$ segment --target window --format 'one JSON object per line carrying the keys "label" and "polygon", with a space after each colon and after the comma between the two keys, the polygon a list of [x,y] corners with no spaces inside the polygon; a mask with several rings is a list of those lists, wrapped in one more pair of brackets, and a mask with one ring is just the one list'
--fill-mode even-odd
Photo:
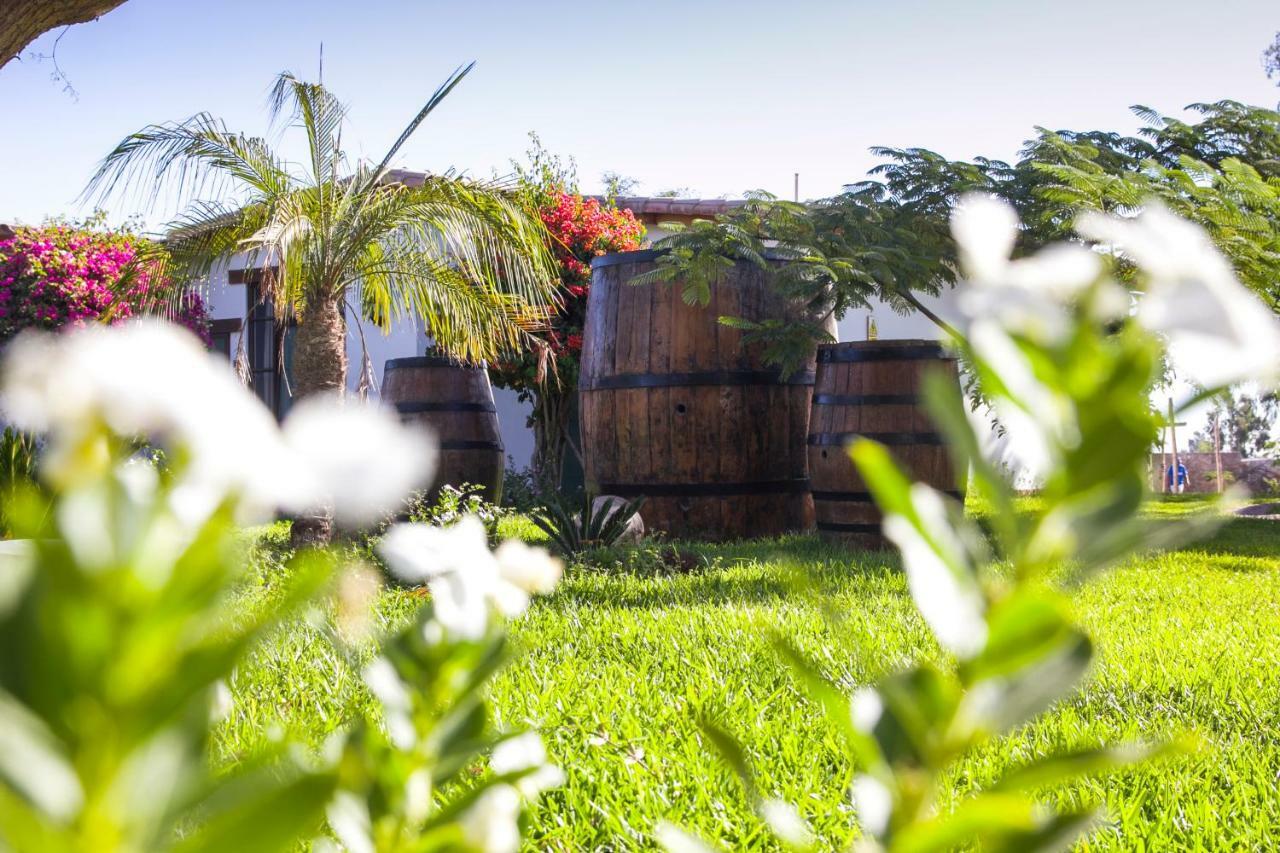
{"label": "window", "polygon": [[253,391],[279,419],[288,412],[292,402],[292,373],[291,368],[296,328],[292,322],[284,329],[277,324],[271,299],[263,296],[259,283],[260,271],[257,276],[246,276],[247,318],[245,332],[247,336],[247,354]]}
{"label": "window", "polygon": [[230,362],[233,358],[232,343],[232,336],[240,332],[241,320],[237,318],[211,320],[210,327],[211,340],[209,349],[226,357]]}

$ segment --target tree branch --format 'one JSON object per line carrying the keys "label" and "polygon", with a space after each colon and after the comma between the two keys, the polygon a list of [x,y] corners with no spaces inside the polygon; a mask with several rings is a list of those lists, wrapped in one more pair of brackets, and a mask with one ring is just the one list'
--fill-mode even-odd
{"label": "tree branch", "polygon": [[0,68],[17,57],[32,42],[41,35],[56,28],[91,21],[123,4],[127,0],[5,0],[0,6]]}

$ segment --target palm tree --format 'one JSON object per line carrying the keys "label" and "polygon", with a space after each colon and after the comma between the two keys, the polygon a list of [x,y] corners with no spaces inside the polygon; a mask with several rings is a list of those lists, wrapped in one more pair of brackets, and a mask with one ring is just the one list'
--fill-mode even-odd
{"label": "palm tree", "polygon": [[[293,367],[296,396],[344,391],[347,371],[347,315],[361,316],[386,331],[399,317],[416,316],[438,347],[465,362],[493,359],[522,345],[525,327],[558,300],[556,271],[547,251],[544,228],[502,186],[445,173],[406,178],[389,165],[411,135],[474,66],[456,69],[418,112],[378,164],[349,164],[341,145],[347,110],[322,84],[305,82],[286,72],[278,76],[269,99],[271,122],[304,131],[307,157],[300,165],[285,160],[265,139],[234,132],[205,112],[181,122],[151,125],[125,138],[103,161],[85,191],[102,199],[120,191],[141,191],[148,205],[176,198],[183,211],[165,228],[171,275],[192,282],[205,278],[215,263],[236,253],[247,253],[250,267],[264,267],[264,288],[280,323],[297,322]],[[319,524],[312,536],[327,538],[327,525]]]}

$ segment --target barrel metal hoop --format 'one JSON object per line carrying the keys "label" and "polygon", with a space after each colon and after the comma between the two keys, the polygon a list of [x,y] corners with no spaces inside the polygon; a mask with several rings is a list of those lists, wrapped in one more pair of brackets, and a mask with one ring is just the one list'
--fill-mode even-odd
{"label": "barrel metal hoop", "polygon": [[921,346],[849,348],[842,348],[827,346],[819,347],[816,359],[818,363],[844,363],[923,360],[954,360],[954,356],[948,356],[940,345],[919,345]]}
{"label": "barrel metal hoop", "polygon": [[851,502],[868,503],[872,502],[872,496],[870,492],[864,491],[823,491],[815,490],[811,493],[815,501],[819,500],[839,502]]}
{"label": "barrel metal hoop", "polygon": [[866,534],[880,535],[882,526],[878,523],[855,523],[825,522],[819,521],[815,524],[819,531]]}
{"label": "barrel metal hoop", "polygon": [[725,496],[806,493],[809,489],[809,482],[807,478],[721,483],[660,483],[650,484],[628,483],[600,483],[600,493],[624,497],[648,496],[653,497],[720,497]]}
{"label": "barrel metal hoop", "polygon": [[888,446],[904,446],[919,445],[940,446],[944,444],[944,438],[937,432],[913,433],[874,433],[836,432],[810,434],[807,440],[808,446],[835,446],[842,447],[858,438],[866,438]]}
{"label": "barrel metal hoop", "polygon": [[504,448],[501,442],[496,441],[478,440],[447,440],[439,442],[439,449],[444,451],[455,450],[490,450],[502,452]]}
{"label": "barrel metal hoop", "polygon": [[[825,491],[815,490],[811,493],[815,501],[847,502],[852,503],[870,503],[873,499],[870,492],[862,491]],[[963,493],[958,490],[937,490],[960,501],[964,499]]]}
{"label": "barrel metal hoop", "polygon": [[823,394],[815,394],[812,401],[814,405],[850,406],[869,405],[914,405],[919,403],[921,399],[919,395],[911,394],[857,395]]}
{"label": "barrel metal hoop", "polygon": [[477,370],[482,368],[472,365],[464,364],[444,356],[416,356],[387,359],[384,369],[390,369],[424,367],[446,367],[463,370]]}
{"label": "barrel metal hoop", "polygon": [[579,385],[582,391],[707,386],[796,385],[810,386],[814,383],[815,375],[813,371],[799,371],[784,379],[777,370],[731,370],[676,373],[626,373],[596,378],[593,382],[584,381]]}
{"label": "barrel metal hoop", "polygon": [[397,402],[393,405],[399,413],[406,414],[434,412],[464,412],[495,413],[496,409],[494,403],[478,402]]}

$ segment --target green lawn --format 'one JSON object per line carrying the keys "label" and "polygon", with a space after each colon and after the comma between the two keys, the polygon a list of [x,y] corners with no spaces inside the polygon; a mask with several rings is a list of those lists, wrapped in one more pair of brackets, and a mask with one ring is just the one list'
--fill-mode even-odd
{"label": "green lawn", "polygon": [[[686,574],[654,574],[642,556],[618,555],[630,568],[615,573],[572,568],[561,587],[512,628],[521,654],[493,688],[502,724],[538,726],[569,780],[532,814],[531,839],[536,849],[627,849],[650,846],[651,827],[662,817],[685,825],[729,848],[771,847],[736,783],[698,736],[696,715],[713,714],[746,745],[765,791],[796,803],[831,847],[857,836],[846,792],[851,775],[824,723],[771,651],[770,634],[782,631],[850,689],[911,658],[940,654],[913,608],[891,557],[843,552],[805,537],[699,549],[705,560]],[[970,759],[953,780],[957,794],[987,784],[1003,768],[1041,752],[1107,741],[1196,733],[1205,743],[1202,753],[1044,793],[1059,802],[1105,802],[1111,821],[1080,847],[1087,850],[1270,849],[1280,846],[1280,727],[1280,523],[1242,518],[1195,547],[1133,560],[1078,591],[1078,613],[1099,646],[1099,662],[1081,693],[1046,717]],[[368,701],[353,674],[312,626],[293,625],[239,670],[233,686],[237,710],[219,732],[219,758],[229,761],[285,729],[316,744],[346,719],[355,703]],[[249,600],[270,589],[282,532],[275,527],[255,547],[258,583],[246,594]],[[407,616],[417,600],[403,591],[387,591],[378,614],[390,625]],[[1168,517],[1197,508],[1197,501],[1179,500],[1155,505],[1151,513]],[[532,528],[513,518],[507,531],[529,536]]]}

